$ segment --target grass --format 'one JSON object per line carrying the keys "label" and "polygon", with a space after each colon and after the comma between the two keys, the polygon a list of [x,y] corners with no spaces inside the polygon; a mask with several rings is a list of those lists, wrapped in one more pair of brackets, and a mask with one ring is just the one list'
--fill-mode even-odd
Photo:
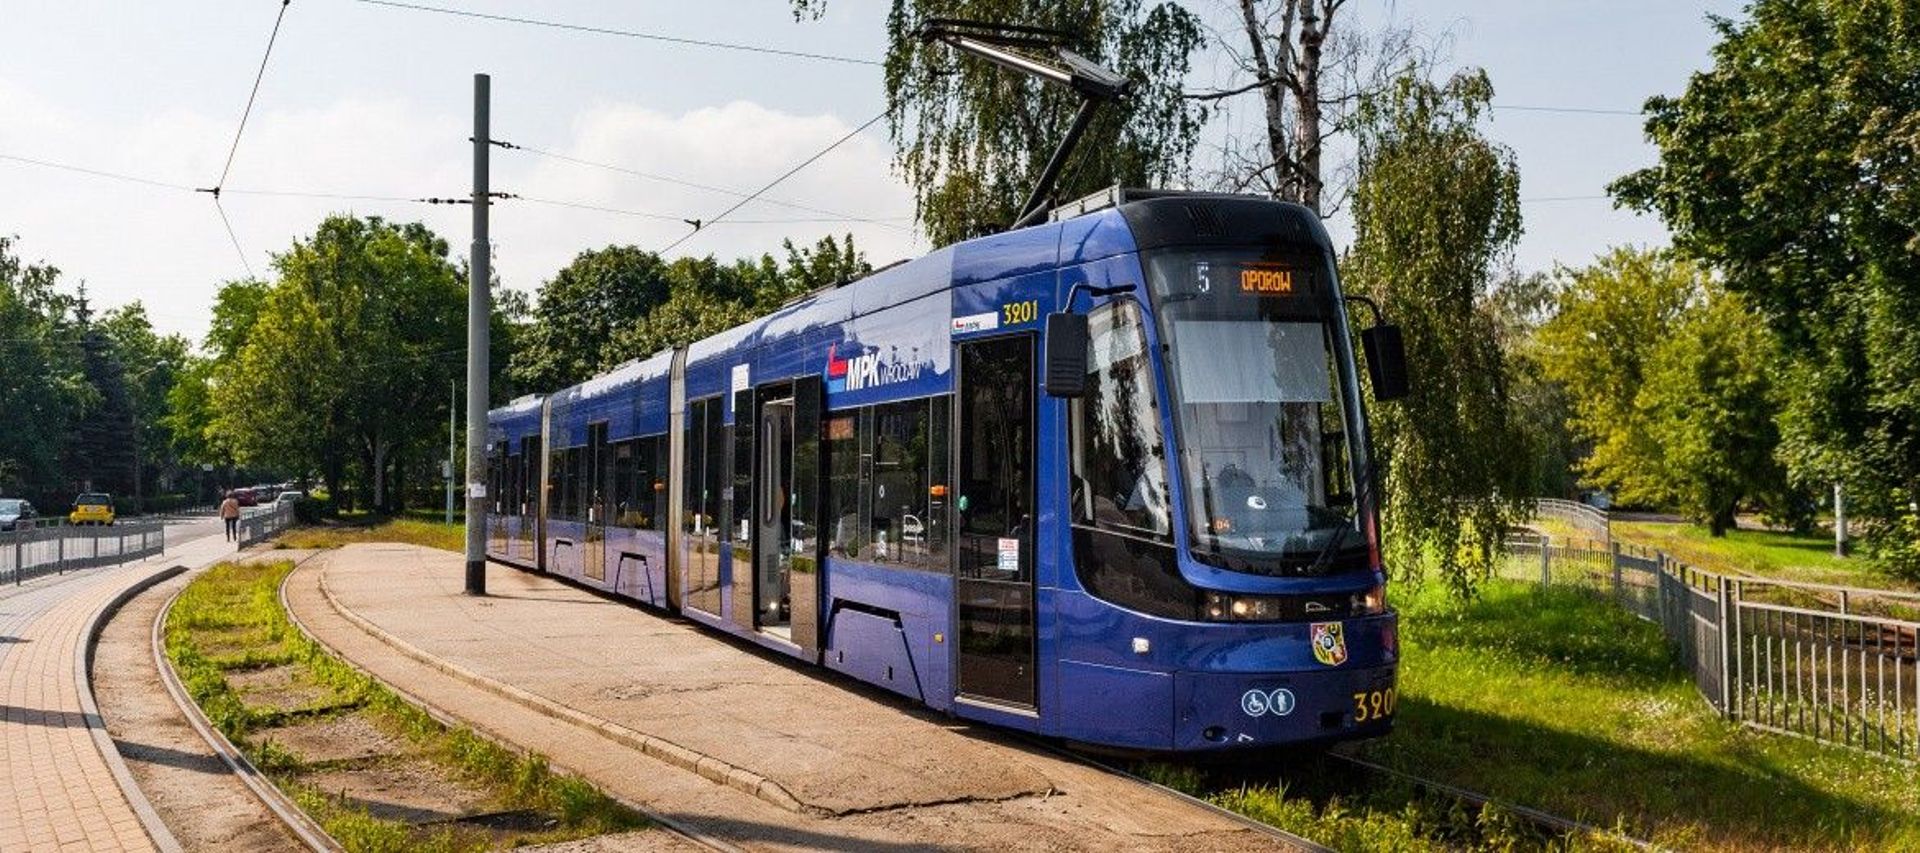
{"label": "grass", "polygon": [[1616,539],[1663,550],[1680,560],[1703,569],[1725,573],[1754,575],[1784,580],[1847,585],[1910,589],[1911,585],[1898,582],[1876,572],[1860,557],[1843,558],[1833,555],[1833,538],[1762,530],[1732,530],[1722,537],[1711,537],[1708,527],[1693,524],[1648,522],[1616,522],[1611,526]]}
{"label": "grass", "polygon": [[[312,768],[300,756],[257,734],[262,730],[316,714],[361,713],[385,731],[405,739],[414,752],[485,792],[500,811],[534,811],[553,819],[553,829],[519,835],[514,842],[549,843],[644,827],[647,821],[579,778],[553,772],[541,755],[512,752],[466,728],[444,726],[376,681],[330,655],[291,625],[277,599],[277,588],[293,564],[282,562],[249,565],[219,564],[188,585],[174,605],[165,628],[166,650],[186,688],[212,722],[312,817],[349,851],[458,851],[490,848],[494,837],[483,831],[451,827],[428,830],[374,817],[353,804],[303,782],[301,775]],[[250,706],[227,680],[227,673],[282,665],[295,667],[297,679],[325,688],[326,698],[312,707],[290,711]]]}
{"label": "grass", "polygon": [[[1813,849],[1920,849],[1920,767],[1748,729],[1719,718],[1698,694],[1653,625],[1635,619],[1605,599],[1583,591],[1493,580],[1474,601],[1460,602],[1436,584],[1400,593],[1403,653],[1397,731],[1388,737],[1341,749],[1392,768],[1678,849],[1734,850]],[[1504,809],[1469,809],[1386,778],[1364,777],[1339,760],[1296,757],[1276,776],[1153,764],[1150,777],[1345,851],[1565,849],[1604,850],[1623,847],[1606,836],[1545,837]]]}
{"label": "grass", "polygon": [[282,533],[276,540],[277,547],[293,549],[325,549],[360,542],[395,542],[418,545],[456,552],[463,551],[465,546],[465,530],[461,523],[446,525],[436,513],[429,520],[418,513],[411,513],[395,518],[366,515],[348,516],[325,524],[297,527]]}

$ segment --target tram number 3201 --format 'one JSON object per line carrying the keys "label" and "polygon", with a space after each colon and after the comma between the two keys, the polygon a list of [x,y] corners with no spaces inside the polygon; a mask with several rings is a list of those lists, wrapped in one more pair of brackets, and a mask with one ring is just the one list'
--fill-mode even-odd
{"label": "tram number 3201", "polygon": [[1356,692],[1351,695],[1355,703],[1354,723],[1357,724],[1384,719],[1394,714],[1396,705],[1396,689],[1390,687],[1383,690]]}
{"label": "tram number 3201", "polygon": [[1019,325],[1032,322],[1038,319],[1039,313],[1037,299],[1018,302],[1008,303],[1001,306],[1001,316],[1002,325],[1007,326]]}

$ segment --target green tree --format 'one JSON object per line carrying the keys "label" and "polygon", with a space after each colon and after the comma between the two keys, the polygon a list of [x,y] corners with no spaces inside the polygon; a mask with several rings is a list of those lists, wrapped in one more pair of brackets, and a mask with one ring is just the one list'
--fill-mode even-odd
{"label": "green tree", "polygon": [[[1105,106],[1080,143],[1055,188],[1054,199],[1070,199],[1119,183],[1134,186],[1164,186],[1182,181],[1207,111],[1203,103],[1184,98],[1181,89],[1193,52],[1206,41],[1202,21],[1177,3],[1117,0],[894,0],[888,16],[889,49],[884,66],[888,121],[898,166],[915,193],[917,219],[935,245],[945,245],[1011,224],[1068,125],[1080,99],[1062,87],[1024,77],[977,58],[961,58],[946,45],[922,41],[917,35],[924,24],[940,17],[1051,28],[1077,34],[1071,49],[1120,73],[1133,83],[1132,97]],[[822,14],[824,0],[794,0],[796,16]]]}
{"label": "green tree", "polygon": [[540,287],[538,300],[518,350],[514,353],[511,374],[515,381],[529,388],[550,390],[578,383],[607,365],[608,345],[617,332],[668,300],[672,287],[668,266],[657,254],[628,245],[585,251]]}
{"label": "green tree", "polygon": [[1362,105],[1359,120],[1358,178],[1353,196],[1355,238],[1344,268],[1349,283],[1379,301],[1383,311],[1402,326],[1415,383],[1407,399],[1373,409],[1376,448],[1384,460],[1385,518],[1396,563],[1412,575],[1434,566],[1462,594],[1489,568],[1506,527],[1521,516],[1527,472],[1526,436],[1511,419],[1507,368],[1494,317],[1484,304],[1496,272],[1506,263],[1521,230],[1517,172],[1511,152],[1483,137],[1477,127],[1494,93],[1486,74],[1471,70],[1438,85],[1410,72]]}
{"label": "green tree", "polygon": [[97,326],[111,343],[123,366],[135,424],[133,451],[136,455],[136,474],[133,493],[136,498],[143,497],[151,486],[162,478],[171,481],[179,471],[168,417],[170,389],[176,385],[188,359],[189,342],[179,335],[159,335],[154,331],[143,304],[137,301],[106,312]]}
{"label": "green tree", "polygon": [[88,402],[71,425],[72,434],[64,449],[63,472],[74,489],[99,490],[125,495],[132,493],[136,464],[137,424],[133,399],[128,388],[126,368],[117,349],[104,328],[93,320],[93,313],[83,285],[74,308],[79,344],[81,373],[92,391]]}
{"label": "green tree", "polygon": [[[1648,474],[1662,500],[1708,522],[1713,536],[1721,536],[1735,525],[1735,514],[1743,502],[1754,498],[1781,500],[1784,476],[1774,456],[1779,437],[1775,424],[1776,401],[1771,380],[1776,362],[1771,334],[1744,306],[1739,297],[1709,284],[1706,303],[1690,310],[1672,330],[1662,335],[1652,349],[1636,405],[1645,415],[1649,438],[1658,451],[1658,467]],[[1780,511],[1789,514],[1798,507],[1787,503]]]}
{"label": "green tree", "polygon": [[1532,465],[1524,491],[1528,495],[1571,497],[1577,487],[1575,468],[1591,449],[1568,426],[1573,414],[1572,399],[1564,386],[1549,376],[1543,361],[1541,330],[1552,314],[1558,291],[1554,278],[1544,273],[1508,276],[1483,302],[1491,314],[1508,367],[1510,404],[1514,423],[1528,438]]}
{"label": "green tree", "polygon": [[1705,293],[1705,276],[1698,266],[1667,252],[1616,246],[1585,268],[1557,270],[1559,294],[1556,313],[1538,332],[1541,363],[1547,376],[1567,389],[1572,405],[1571,425],[1592,447],[1580,469],[1587,483],[1610,490],[1621,502],[1662,505],[1671,496],[1661,451],[1639,398],[1654,351]]}
{"label": "green tree", "polygon": [[1700,267],[1670,251],[1614,248],[1584,269],[1562,269],[1557,312],[1539,331],[1541,361],[1549,376],[1566,388],[1572,402],[1571,426],[1593,446],[1579,467],[1588,483],[1608,488],[1623,502],[1677,509],[1709,524],[1716,537],[1734,526],[1735,513],[1745,501],[1762,501],[1776,517],[1804,524],[1804,502],[1786,489],[1781,466],[1776,462],[1778,395],[1772,378],[1779,368],[1772,335],[1736,294],[1729,293]]}
{"label": "green tree", "polygon": [[320,471],[331,495],[338,495],[351,465],[375,508],[398,509],[405,484],[396,480],[410,457],[425,447],[438,447],[451,381],[459,375],[465,348],[466,285],[447,258],[447,243],[419,223],[393,224],[376,217],[333,216],[323,221],[312,237],[274,259],[279,280],[271,285],[236,355],[217,364],[213,378],[214,430],[241,462],[274,464],[295,471]]}
{"label": "green tree", "polygon": [[59,269],[49,265],[24,263],[13,251],[13,239],[0,235],[0,492],[14,494],[25,491],[50,498],[55,491],[64,491],[60,467],[69,424],[95,396],[79,369],[72,319],[73,297],[58,292]]}
{"label": "green tree", "polygon": [[1853,515],[1881,533],[1868,543],[1892,569],[1920,577],[1920,548],[1911,548],[1893,530],[1913,523],[1920,499],[1920,287],[1920,240],[1920,91],[1920,5],[1910,0],[1754,0],[1744,20],[1712,19],[1720,37],[1712,67],[1691,77],[1683,96],[1650,98],[1646,131],[1661,152],[1658,164],[1621,178],[1611,189],[1627,205],[1661,214],[1680,249],[1710,264],[1773,328],[1785,358],[1781,455],[1801,484],[1846,483]]}

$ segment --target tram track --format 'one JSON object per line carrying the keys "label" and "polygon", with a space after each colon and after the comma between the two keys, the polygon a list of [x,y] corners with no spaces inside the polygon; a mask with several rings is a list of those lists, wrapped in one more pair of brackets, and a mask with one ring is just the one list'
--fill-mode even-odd
{"label": "tram track", "polygon": [[[1666,849],[1651,842],[1618,831],[1517,804],[1466,788],[1412,774],[1354,756],[1329,750],[1323,754],[1323,760],[1340,762],[1369,775],[1396,780],[1441,798],[1452,800],[1477,810],[1489,806],[1522,819],[1547,837],[1587,835],[1646,851],[1662,851]],[[1030,736],[1021,736],[1022,741],[1042,751],[1124,778],[1195,807],[1207,810],[1262,834],[1306,851],[1335,851],[1325,845],[1153,780],[1113,762]],[[1275,781],[1269,774],[1257,778],[1250,777],[1240,780],[1244,784],[1265,783]]]}
{"label": "tram track", "polygon": [[[214,754],[299,844],[316,853],[334,853],[344,848],[262,772],[232,741],[216,728],[189,695],[166,653],[165,625],[173,607],[186,587],[170,594],[156,614],[148,633],[150,650],[164,690],[188,724]],[[741,848],[673,819],[666,818],[630,801],[622,803],[677,837],[701,848],[726,853],[745,853]],[[473,726],[398,686],[382,681],[388,690],[447,727],[463,727],[501,747],[516,751],[521,749]],[[291,625],[343,663],[366,675],[364,671],[308,630],[286,603],[284,580],[276,595]],[[315,552],[293,562],[296,570],[326,552]],[[566,768],[552,764],[556,771],[566,772]]]}
{"label": "tram track", "polygon": [[1555,815],[1542,810],[1517,804],[1451,784],[1429,779],[1357,757],[1329,750],[1325,755],[1326,759],[1341,762],[1370,774],[1392,778],[1437,795],[1449,798],[1477,808],[1490,806],[1525,820],[1547,833],[1562,835],[1587,834],[1648,851],[1664,850],[1651,842],[1630,836],[1618,831]]}
{"label": "tram track", "polygon": [[1264,836],[1280,841],[1306,853],[1339,853],[1336,850],[1276,826],[1247,816],[1145,777],[1113,762],[1072,750],[1058,744],[1030,735],[1016,735],[1017,739],[1028,746],[1058,758],[1080,764],[1130,781],[1167,797],[1214,814]]}
{"label": "tram track", "polygon": [[[281,824],[295,840],[316,853],[328,853],[342,849],[329,835],[275,785],[209,720],[187,692],[165,650],[165,625],[173,607],[185,589],[184,585],[172,593],[156,614],[149,633],[153,660],[164,689],[188,724],[230,771]],[[295,564],[300,565],[318,555],[309,555]]]}

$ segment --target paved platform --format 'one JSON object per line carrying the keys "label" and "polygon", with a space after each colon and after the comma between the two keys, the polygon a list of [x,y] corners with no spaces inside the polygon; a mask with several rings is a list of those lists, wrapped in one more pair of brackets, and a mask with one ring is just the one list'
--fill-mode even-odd
{"label": "paved platform", "polygon": [[361,666],[443,711],[505,739],[540,751],[622,796],[725,841],[755,848],[1272,850],[1273,839],[1208,810],[900,701],[666,617],[509,567],[489,565],[488,598],[463,596],[463,562],[458,554],[400,545],[351,545],[306,565],[289,579],[286,595],[296,617],[321,640]]}
{"label": "paved platform", "polygon": [[0,775],[4,775],[4,790],[0,790],[0,851],[51,850],[155,850],[156,845],[143,826],[139,805],[129,800],[101,747],[112,749],[97,713],[92,712],[84,665],[90,630],[107,606],[121,594],[176,565],[199,566],[233,552],[233,546],[215,535],[183,542],[157,557],[118,566],[82,570],[62,576],[44,577],[0,594]]}

